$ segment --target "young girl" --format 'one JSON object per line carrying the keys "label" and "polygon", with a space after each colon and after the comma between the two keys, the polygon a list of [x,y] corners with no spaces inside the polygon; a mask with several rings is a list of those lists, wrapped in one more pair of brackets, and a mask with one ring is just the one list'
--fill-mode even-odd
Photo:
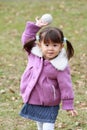
{"label": "young girl", "polygon": [[[72,83],[70,73],[70,69],[68,64],[68,60],[73,56],[74,52],[73,48],[71,44],[68,40],[66,40],[67,50],[64,49],[64,37],[63,32],[59,29],[55,27],[46,27],[42,29],[45,26],[49,23],[45,23],[39,19],[36,19],[36,23],[32,22],[27,22],[25,29],[23,33],[22,38],[23,47],[26,51],[28,55],[28,63],[26,68],[22,76],[21,80],[20,89],[24,104],[22,109],[20,113],[20,115],[26,118],[33,120],[35,120],[37,123],[38,130],[54,130],[54,125],[56,118],[58,114],[59,108],[61,102],[62,100],[62,109],[63,109],[69,112],[72,116],[76,116],[78,114],[77,113],[74,109],[73,103],[74,97],[72,86]],[[34,42],[36,41],[36,36],[37,32],[41,29],[41,31],[39,34],[39,39],[38,43]]]}

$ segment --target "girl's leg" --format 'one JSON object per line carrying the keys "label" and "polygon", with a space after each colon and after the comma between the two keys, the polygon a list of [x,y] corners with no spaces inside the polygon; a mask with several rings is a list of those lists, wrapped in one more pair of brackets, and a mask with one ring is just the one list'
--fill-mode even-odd
{"label": "girl's leg", "polygon": [[54,130],[54,123],[43,123],[43,130]]}
{"label": "girl's leg", "polygon": [[36,121],[38,130],[43,130],[43,123],[41,122],[37,122]]}

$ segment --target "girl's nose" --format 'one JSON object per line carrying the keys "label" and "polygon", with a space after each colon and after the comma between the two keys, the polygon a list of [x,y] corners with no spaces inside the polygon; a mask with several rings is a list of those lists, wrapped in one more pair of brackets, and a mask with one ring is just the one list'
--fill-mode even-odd
{"label": "girl's nose", "polygon": [[54,48],[51,46],[49,46],[49,50],[52,50]]}

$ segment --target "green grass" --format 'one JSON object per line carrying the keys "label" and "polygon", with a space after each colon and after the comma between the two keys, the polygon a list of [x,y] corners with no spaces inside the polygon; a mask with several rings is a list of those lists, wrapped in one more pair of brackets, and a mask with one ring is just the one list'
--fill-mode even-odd
{"label": "green grass", "polygon": [[68,112],[60,110],[55,126],[55,130],[87,130],[87,43],[87,35],[86,37],[87,31],[87,1],[85,0],[51,0],[46,1],[44,0],[0,0],[0,130],[36,130],[36,125],[33,121],[24,119],[19,116],[18,114],[21,108],[22,104],[22,100],[20,94],[19,88],[20,84],[20,79],[23,72],[26,66],[27,62],[26,54],[24,52],[21,45],[21,35],[24,29],[26,21],[29,20],[34,20],[36,16],[40,16],[45,13],[51,13],[54,19],[52,26],[57,26],[63,30],[65,35],[72,43],[74,47],[75,51],[75,55],[70,62],[72,79],[73,81],[73,86],[75,93],[75,106],[78,111],[79,115],[78,117],[71,117],[66,113]]}

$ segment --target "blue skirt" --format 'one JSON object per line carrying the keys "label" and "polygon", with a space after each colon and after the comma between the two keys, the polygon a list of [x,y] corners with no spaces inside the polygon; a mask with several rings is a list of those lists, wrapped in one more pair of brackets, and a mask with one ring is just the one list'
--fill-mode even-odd
{"label": "blue skirt", "polygon": [[22,116],[22,117],[37,121],[42,122],[56,123],[55,122],[56,118],[58,114],[59,106],[60,105],[54,106],[45,106],[35,105],[27,104],[28,103],[24,104],[20,112],[20,116]]}

